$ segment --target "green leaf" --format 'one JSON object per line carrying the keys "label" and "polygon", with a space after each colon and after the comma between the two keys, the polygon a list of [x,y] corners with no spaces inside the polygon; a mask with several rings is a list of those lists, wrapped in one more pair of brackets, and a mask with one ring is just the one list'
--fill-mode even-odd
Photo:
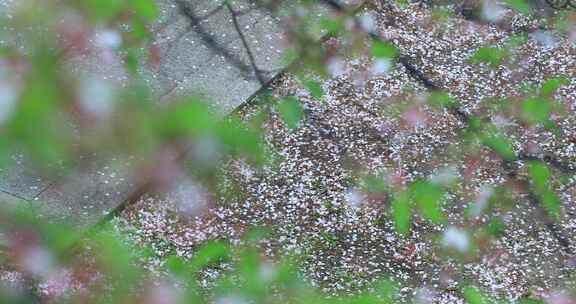
{"label": "green leaf", "polygon": [[452,98],[446,93],[442,92],[432,92],[428,98],[428,100],[427,100],[430,105],[436,109],[442,109],[454,107],[456,105],[456,101]]}
{"label": "green leaf", "polygon": [[562,77],[557,77],[549,79],[543,83],[541,87],[540,94],[543,96],[548,96],[552,94],[561,86],[567,83],[568,82],[566,78]]}
{"label": "green leaf", "polygon": [[214,129],[216,125],[216,119],[213,113],[212,114],[207,105],[196,98],[191,98],[176,103],[165,111],[162,118],[158,121],[162,130],[166,136],[175,136],[198,135],[206,133]]}
{"label": "green leaf", "polygon": [[394,298],[395,299],[398,293],[399,287],[397,283],[392,280],[388,279],[378,279],[380,280],[374,283],[374,289],[376,293],[379,297],[381,302],[376,303],[395,303]]}
{"label": "green leaf", "polygon": [[109,19],[115,16],[123,9],[124,5],[124,0],[86,0],[82,2],[83,3],[85,10],[90,14],[88,15],[99,21],[104,21]]}
{"label": "green leaf", "polygon": [[286,47],[282,52],[281,59],[281,61],[284,65],[288,65],[294,62],[299,58],[299,54],[298,53],[294,48],[295,47]]}
{"label": "green leaf", "polygon": [[254,248],[248,248],[250,249],[243,250],[240,255],[240,260],[238,264],[238,269],[241,276],[244,281],[244,292],[248,294],[252,297],[260,297],[265,293],[266,287],[263,283],[259,274],[260,265],[260,261],[258,253]]}
{"label": "green leaf", "polygon": [[468,287],[464,288],[463,293],[465,299],[468,304],[483,304],[488,303],[488,302],[482,294],[474,287]]}
{"label": "green leaf", "polygon": [[362,179],[362,187],[365,191],[373,193],[378,193],[385,192],[386,190],[386,184],[383,178],[378,176],[370,175]]}
{"label": "green leaf", "polygon": [[223,261],[227,260],[229,257],[229,246],[222,242],[214,241],[216,242],[210,242],[203,246],[198,250],[195,253],[192,259],[191,264],[192,269],[197,270],[210,265]]}
{"label": "green leaf", "polygon": [[134,263],[130,263],[135,259],[134,250],[121,240],[111,227],[106,226],[103,230],[97,232],[95,235],[91,236],[91,244],[98,253],[97,257],[100,262],[100,265],[105,265],[105,272],[110,275],[124,285],[124,289],[136,283],[142,272],[140,268],[134,267]]}
{"label": "green leaf", "polygon": [[372,51],[371,49],[372,55],[376,58],[393,58],[397,55],[397,51],[395,47],[391,44],[387,42],[382,41],[378,39],[372,39]]}
{"label": "green leaf", "polygon": [[[131,21],[131,29],[130,33],[134,39],[142,41],[147,38],[149,34],[148,30],[147,30],[145,22],[137,18],[133,18]],[[138,48],[141,50],[137,51],[142,55],[139,55],[143,57],[142,53],[144,53],[142,48]]]}
{"label": "green leaf", "polygon": [[152,20],[158,15],[158,11],[156,6],[153,0],[129,0],[128,3],[131,9],[140,17],[147,21],[151,21]]}
{"label": "green leaf", "polygon": [[470,61],[478,63],[479,62],[489,64],[492,68],[499,66],[503,60],[505,56],[505,50],[497,47],[481,47],[470,57]]}
{"label": "green leaf", "polygon": [[231,152],[241,153],[252,158],[252,160],[259,162],[263,160],[263,149],[260,140],[260,134],[256,129],[248,127],[238,118],[231,117],[220,123],[217,129],[217,134],[223,144],[231,150]]}
{"label": "green leaf", "polygon": [[530,6],[529,5],[525,0],[506,0],[506,2],[509,6],[515,10],[520,13],[525,14],[529,13]]}
{"label": "green leaf", "polygon": [[427,181],[420,180],[413,183],[410,188],[412,196],[421,214],[429,220],[435,223],[441,223],[444,217],[440,208],[440,203],[443,197],[444,193],[442,189],[438,186]]}
{"label": "green leaf", "polygon": [[171,273],[181,277],[188,275],[187,271],[188,271],[186,264],[180,257],[176,256],[171,256],[167,258],[166,258],[164,262],[164,265]]}
{"label": "green leaf", "polygon": [[66,148],[66,136],[69,130],[62,120],[60,109],[61,104],[65,100],[61,94],[57,80],[59,76],[57,70],[57,60],[54,54],[48,50],[42,49],[31,55],[33,69],[26,79],[25,85],[14,113],[7,122],[5,138],[29,151],[39,165],[65,161],[68,156]]}
{"label": "green leaf", "polygon": [[522,34],[518,35],[514,35],[507,39],[506,43],[506,47],[510,49],[515,49],[526,43],[528,39],[527,36],[528,35]]}
{"label": "green leaf", "polygon": [[342,31],[343,29],[343,23],[341,19],[329,18],[322,18],[320,21],[320,26],[326,31],[328,35],[336,35]]}
{"label": "green leaf", "polygon": [[320,83],[317,81],[309,79],[305,79],[307,80],[303,80],[303,83],[306,88],[312,97],[317,100],[321,100],[324,94],[323,90]]}
{"label": "green leaf", "polygon": [[299,102],[296,97],[291,96],[283,98],[277,105],[277,108],[281,118],[285,124],[289,129],[293,129],[297,128],[300,122],[303,118],[304,114],[303,110]]}
{"label": "green leaf", "polygon": [[481,140],[483,145],[487,146],[499,155],[505,160],[512,160],[515,156],[511,144],[508,139],[499,134],[491,134],[482,136]]}
{"label": "green leaf", "polygon": [[488,233],[493,236],[497,237],[502,236],[505,231],[505,226],[503,222],[500,219],[496,218],[492,218],[488,224],[487,229]]}
{"label": "green leaf", "polygon": [[411,223],[411,207],[409,193],[405,191],[396,196],[393,201],[391,206],[395,227],[397,232],[404,235],[409,232]]}
{"label": "green leaf", "polygon": [[530,162],[528,165],[528,172],[536,193],[539,197],[543,208],[553,217],[558,215],[560,211],[560,200],[554,192],[550,190],[549,185],[549,180],[551,176],[551,172],[547,165],[541,162],[537,161],[538,162]]}
{"label": "green leaf", "polygon": [[541,201],[544,208],[549,214],[550,216],[555,217],[559,215],[561,202],[557,195],[552,191],[548,189],[547,189],[541,193],[540,196]]}
{"label": "green leaf", "polygon": [[568,18],[568,11],[561,11],[557,13],[555,19],[554,17],[554,22],[553,27],[556,31],[560,33],[565,34],[569,31],[572,25],[572,22],[570,22],[570,18]]}
{"label": "green leaf", "polygon": [[528,172],[531,179],[537,191],[543,191],[548,188],[548,181],[551,175],[549,168],[545,164],[541,162],[530,162],[528,165]]}
{"label": "green leaf", "polygon": [[545,100],[541,98],[531,98],[525,100],[522,105],[522,113],[526,120],[527,120],[531,123],[535,124],[540,123],[545,123],[548,121],[550,114],[550,104]]}

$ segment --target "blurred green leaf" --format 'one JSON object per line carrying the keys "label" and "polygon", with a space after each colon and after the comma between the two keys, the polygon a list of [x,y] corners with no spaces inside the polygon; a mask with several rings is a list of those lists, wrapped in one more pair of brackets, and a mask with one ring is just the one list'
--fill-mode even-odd
{"label": "blurred green leaf", "polygon": [[537,191],[543,191],[548,188],[548,181],[551,175],[549,168],[545,164],[541,162],[529,162],[528,165],[528,172]]}
{"label": "blurred green leaf", "polygon": [[487,229],[488,233],[493,236],[497,237],[501,236],[504,232],[505,230],[505,226],[503,222],[500,219],[496,218],[492,218],[488,224]]}
{"label": "blurred green leaf", "polygon": [[498,154],[505,160],[510,160],[514,159],[515,155],[512,149],[512,146],[508,139],[499,134],[489,134],[481,136],[482,144],[488,147]]}
{"label": "blurred green leaf", "polygon": [[429,96],[427,100],[429,104],[433,107],[438,110],[450,108],[456,106],[457,102],[445,92],[432,92]]}
{"label": "blurred green leaf", "polygon": [[297,128],[300,122],[304,116],[304,112],[299,102],[296,97],[290,96],[278,101],[277,108],[281,118],[288,128],[293,129]]}
{"label": "blurred green leaf", "polygon": [[411,221],[412,214],[410,200],[409,192],[405,191],[396,195],[391,205],[392,211],[395,227],[397,232],[404,235],[408,233],[410,229]]}
{"label": "blurred green leaf", "polygon": [[472,133],[480,131],[483,128],[484,124],[481,119],[475,116],[471,116],[468,121],[468,126],[469,132],[473,132]]}
{"label": "blurred green leaf", "polygon": [[505,56],[506,52],[505,50],[497,47],[480,47],[470,58],[470,60],[475,63],[485,63],[489,64],[492,68],[499,66],[502,62]]}
{"label": "blurred green leaf", "polygon": [[560,211],[560,201],[556,194],[551,190],[550,191],[549,181],[551,177],[551,172],[547,165],[542,162],[537,161],[533,161],[528,163],[528,173],[532,182],[535,192],[541,202],[543,206],[542,206],[550,215],[554,217],[558,215]]}
{"label": "blurred green leaf", "polygon": [[379,176],[371,175],[369,175],[365,177],[361,180],[362,187],[366,192],[377,193],[385,192],[387,188],[386,184],[383,178]]}
{"label": "blurred green leaf", "polygon": [[[132,37],[138,41],[142,41],[148,38],[149,32],[148,34],[147,26],[141,19],[133,18],[131,21],[131,29],[130,33]],[[144,48],[138,47],[138,56],[141,58],[145,58],[144,52]]]}
{"label": "blurred green leaf", "polygon": [[379,298],[382,303],[394,303],[394,300],[398,293],[399,288],[397,283],[389,279],[381,279],[374,284],[374,289]]}
{"label": "blurred green leaf", "polygon": [[552,217],[556,217],[559,215],[561,203],[560,200],[556,194],[552,191],[548,189],[547,189],[541,193],[540,196],[544,208]]}
{"label": "blurred green leaf", "polygon": [[393,58],[397,55],[397,51],[395,47],[391,44],[387,42],[382,41],[378,39],[372,39],[372,47],[371,51],[372,55],[376,58],[389,58],[387,59]]}
{"label": "blurred green leaf", "polygon": [[88,15],[92,17],[98,21],[104,21],[109,19],[115,16],[123,9],[124,5],[124,0],[85,0],[80,2],[84,7]]}
{"label": "blurred green leaf", "polygon": [[124,59],[124,64],[127,69],[132,75],[136,75],[138,72],[139,67],[141,62],[143,61],[144,55],[142,48],[136,47],[129,47],[124,49],[125,54]]}
{"label": "blurred green leaf", "polygon": [[556,15],[553,20],[553,28],[560,33],[564,34],[570,30],[572,23],[571,21],[570,23],[569,12],[567,11],[558,11]]}
{"label": "blurred green leaf", "polygon": [[245,234],[244,238],[247,243],[255,245],[256,244],[267,237],[270,237],[271,232],[272,233],[270,229],[263,227],[253,227]]}
{"label": "blurred green leaf", "polygon": [[171,256],[167,258],[166,258],[164,262],[165,267],[171,272],[176,275],[181,276],[189,275],[187,274],[188,270],[189,270],[185,262],[180,257],[176,256]]}
{"label": "blurred green leaf", "polygon": [[527,42],[528,38],[526,34],[515,34],[517,35],[513,35],[507,39],[506,43],[506,47],[510,49],[514,49],[519,47]]}
{"label": "blurred green leaf", "polygon": [[128,291],[139,283],[144,271],[133,263],[136,257],[135,250],[122,241],[109,224],[102,228],[102,229],[91,235],[88,243],[91,248],[97,252],[96,256],[100,270],[103,270],[105,275],[112,280],[115,287],[112,292],[112,296],[116,298],[121,298],[125,296]]}
{"label": "blurred green leaf", "polygon": [[131,9],[136,12],[137,15],[147,21],[151,21],[158,15],[158,11],[154,1],[152,0],[127,0],[128,4]]}
{"label": "blurred green leaf", "polygon": [[425,218],[435,223],[441,223],[444,217],[440,208],[440,203],[443,197],[444,193],[442,189],[437,185],[431,183],[427,181],[420,180],[413,183],[410,188],[412,196],[419,210]]}
{"label": "blurred green leaf", "polygon": [[547,80],[542,84],[540,92],[541,96],[547,96],[551,95],[561,86],[567,83],[568,81],[566,78],[562,77],[556,77]]}
{"label": "blurred green leaf", "polygon": [[336,35],[340,33],[343,29],[343,24],[342,19],[332,18],[323,18],[320,20],[320,24],[323,30],[325,30],[328,35]]}
{"label": "blurred green leaf", "polygon": [[238,269],[244,281],[243,293],[251,298],[260,299],[266,291],[266,286],[262,280],[260,274],[260,259],[257,251],[253,248],[247,248],[242,251],[240,257],[238,265]]}
{"label": "blurred green leaf", "polygon": [[296,48],[288,46],[290,47],[287,47],[282,51],[281,62],[286,65],[288,65],[296,61],[299,57],[299,53],[294,49]]}
{"label": "blurred green leaf", "polygon": [[33,70],[28,76],[17,107],[6,127],[8,139],[28,151],[40,165],[59,162],[66,162],[68,157],[65,138],[68,130],[62,120],[63,116],[60,111],[60,107],[64,105],[64,101],[58,81],[59,77],[56,55],[47,49],[40,49],[31,55]]}
{"label": "blurred green leaf", "polygon": [[465,299],[468,304],[487,304],[488,302],[486,298],[481,294],[479,290],[474,287],[468,287],[464,288],[463,293]]}
{"label": "blurred green leaf", "polygon": [[238,153],[243,155],[254,161],[259,163],[263,161],[265,157],[260,135],[259,130],[246,125],[242,121],[236,117],[230,117],[219,123],[217,129],[217,134],[222,143],[228,148],[230,153]]}
{"label": "blurred green leaf", "polygon": [[190,265],[195,271],[207,266],[208,266],[224,261],[228,260],[230,255],[230,250],[229,245],[223,242],[219,241],[208,242],[208,243],[204,245],[195,252]]}
{"label": "blurred green leaf", "polygon": [[522,304],[546,304],[543,299],[538,299],[526,298],[528,295],[522,298],[521,298],[519,303]]}
{"label": "blurred green leaf", "polygon": [[529,13],[530,7],[528,3],[524,0],[506,0],[505,2],[512,8],[518,12],[524,14],[525,14]]}
{"label": "blurred green leaf", "polygon": [[531,98],[525,100],[522,104],[522,112],[525,119],[532,123],[547,123],[551,111],[549,102],[541,98]]}
{"label": "blurred green leaf", "polygon": [[321,100],[324,94],[324,92],[319,82],[311,79],[305,79],[307,80],[303,80],[303,83],[306,88],[312,97],[317,100]]}
{"label": "blurred green leaf", "polygon": [[162,114],[159,118],[158,122],[164,136],[175,136],[198,135],[204,134],[214,130],[217,124],[216,118],[205,103],[201,102],[198,98],[190,98],[185,100],[177,102],[173,105],[167,108]]}

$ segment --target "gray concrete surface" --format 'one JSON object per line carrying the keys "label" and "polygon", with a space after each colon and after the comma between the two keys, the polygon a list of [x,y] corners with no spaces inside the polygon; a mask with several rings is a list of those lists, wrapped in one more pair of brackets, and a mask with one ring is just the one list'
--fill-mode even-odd
{"label": "gray concrete surface", "polygon": [[[195,26],[190,25],[194,21],[180,13],[180,8],[174,4],[174,0],[157,0],[161,14],[154,28],[155,36],[154,44],[159,48],[162,55],[159,70],[152,73],[152,77],[164,98],[168,98],[192,93],[204,95],[214,107],[223,113],[229,112],[243,102],[261,87],[249,61],[248,54],[233,23],[232,16],[227,8],[221,6],[222,1],[191,1],[190,10],[199,18],[203,20]],[[282,50],[278,45],[282,35],[277,21],[264,11],[255,9],[249,5],[247,1],[232,1],[231,5],[235,11],[239,12],[238,22],[249,46],[254,55],[257,67],[262,70],[261,74],[265,80],[270,79],[284,67],[281,60]],[[248,70],[240,68],[229,57],[217,52],[203,40],[200,31],[208,35],[229,54]],[[202,19],[209,14],[210,18]]]}
{"label": "gray concrete surface", "polygon": [[136,187],[133,181],[129,162],[123,161],[113,161],[102,164],[94,165],[87,168],[74,170],[65,177],[55,182],[38,196],[32,203],[34,207],[39,209],[43,215],[50,219],[65,221],[78,227],[87,227],[96,223],[104,216],[117,207],[119,203],[125,200]]}
{"label": "gray concrete surface", "polygon": [[5,166],[0,167],[0,191],[19,197],[26,200],[32,200],[50,185],[50,182],[38,171],[32,166],[30,160],[27,160],[23,154],[16,153],[8,157],[8,158],[5,162]]}
{"label": "gray concrete surface", "polygon": [[[152,45],[160,50],[160,62],[156,68],[141,71],[162,101],[183,95],[201,94],[213,105],[214,109],[224,115],[240,105],[256,92],[261,86],[239,34],[234,25],[231,13],[221,0],[188,0],[190,11],[202,21],[193,26],[190,16],[185,16],[175,0],[156,0],[161,14],[152,27],[153,37]],[[38,207],[46,217],[66,220],[81,226],[92,225],[122,202],[133,188],[128,170],[117,162],[77,170],[61,179],[49,181],[41,177],[17,154],[7,167],[0,169],[0,190],[31,202],[33,206]],[[283,34],[278,20],[261,9],[255,9],[248,0],[236,0],[230,2],[249,48],[253,52],[256,65],[264,81],[271,79],[284,68],[280,43]],[[120,82],[127,78],[120,61],[112,59],[105,65],[92,55],[83,55],[69,61],[69,65],[82,74],[90,74]],[[196,187],[188,180],[175,188],[179,194]],[[207,37],[222,48],[216,52],[207,42]],[[0,0],[0,8],[12,2],[7,0]]]}

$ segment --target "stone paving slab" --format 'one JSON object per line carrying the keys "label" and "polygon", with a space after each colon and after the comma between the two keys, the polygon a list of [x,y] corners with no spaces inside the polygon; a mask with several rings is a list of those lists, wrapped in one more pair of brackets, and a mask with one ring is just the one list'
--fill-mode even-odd
{"label": "stone paving slab", "polygon": [[12,154],[6,162],[6,166],[0,166],[0,190],[23,199],[30,200],[34,199],[38,194],[49,186],[50,182],[46,179],[42,177],[40,173],[32,167],[30,161],[27,161],[23,154]]}
{"label": "stone paving slab", "polygon": [[[216,110],[224,115],[243,103],[262,87],[261,82],[257,78],[246,50],[235,26],[230,12],[221,0],[186,0],[189,11],[203,20],[192,27],[190,16],[186,16],[176,0],[156,0],[161,13],[151,30],[154,34],[152,45],[160,50],[160,63],[156,70],[141,71],[163,100],[182,95],[203,94]],[[33,206],[41,208],[43,214],[50,218],[64,219],[83,227],[91,225],[115,208],[129,195],[133,187],[129,180],[129,170],[117,163],[79,170],[58,181],[50,181],[43,179],[22,160],[15,158],[8,167],[0,169],[0,190],[33,202]],[[287,65],[282,60],[282,50],[280,46],[283,31],[277,20],[264,11],[252,7],[249,0],[237,0],[229,2],[237,14],[238,22],[264,81],[271,79]],[[101,64],[98,59],[88,56],[71,59],[70,64],[82,72],[120,81],[124,81],[126,73],[119,61],[114,64]],[[187,179],[182,185],[177,185],[175,193],[183,193],[194,188]],[[208,46],[207,37],[223,49],[219,52]]]}
{"label": "stone paving slab", "polygon": [[125,200],[136,187],[130,177],[130,163],[122,161],[115,161],[106,164],[93,166],[89,168],[76,170],[61,180],[56,182],[38,196],[33,203],[33,207],[38,207],[44,215],[51,219],[64,220],[79,227],[87,227],[95,224],[103,217]]}
{"label": "stone paving slab", "polygon": [[[156,38],[154,44],[159,48],[162,55],[159,70],[153,77],[160,85],[162,95],[166,98],[193,93],[200,93],[206,96],[213,106],[224,114],[231,111],[242,103],[261,87],[256,75],[252,69],[247,52],[234,25],[230,11],[219,1],[191,1],[189,7],[190,12],[200,19],[207,15],[211,16],[192,27],[193,20],[181,13],[182,8],[174,4],[175,0],[158,0],[161,13],[158,23],[154,28]],[[282,38],[282,32],[277,21],[262,10],[253,9],[246,1],[233,1],[231,5],[235,11],[239,12],[238,23],[254,56],[257,67],[262,70],[262,75],[265,80],[269,80],[285,66],[281,59],[282,53],[279,43]],[[218,53],[204,40],[209,36],[215,43],[223,48],[222,53]],[[229,57],[223,54],[228,53]]]}

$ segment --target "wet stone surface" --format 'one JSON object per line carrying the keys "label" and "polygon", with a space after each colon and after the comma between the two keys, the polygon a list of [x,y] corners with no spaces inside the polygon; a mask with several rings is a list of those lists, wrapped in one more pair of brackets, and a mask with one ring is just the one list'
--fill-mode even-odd
{"label": "wet stone surface", "polygon": [[[511,302],[564,287],[563,278],[574,273],[573,258],[544,225],[539,209],[530,204],[524,195],[514,194],[508,202],[500,202],[492,209],[482,210],[495,189],[510,182],[497,157],[487,149],[467,150],[459,137],[465,125],[447,111],[434,111],[424,101],[428,92],[401,64],[387,74],[365,76],[374,66],[371,58],[342,59],[341,69],[322,84],[326,93],[321,103],[316,101],[290,74],[273,84],[277,96],[297,96],[306,111],[306,118],[295,131],[286,128],[279,116],[274,114],[262,123],[267,144],[281,159],[274,168],[256,169],[239,160],[224,165],[240,196],[218,200],[206,214],[194,216],[182,213],[180,204],[169,197],[149,197],[123,212],[119,227],[127,227],[136,242],[152,246],[159,257],[175,252],[182,257],[191,257],[198,245],[208,240],[227,239],[236,245],[250,227],[270,227],[273,237],[262,239],[261,251],[267,258],[275,259],[287,252],[306,253],[302,273],[315,286],[330,294],[354,293],[382,277],[392,277],[403,284],[402,297],[407,302],[419,302],[417,297],[433,298],[435,303],[464,303],[458,292],[463,281],[475,284],[491,295]],[[575,156],[567,141],[575,129],[574,115],[565,115],[555,120],[569,136],[556,136],[526,127],[516,119],[487,111],[490,101],[508,98],[511,104],[521,90],[521,80],[536,86],[552,76],[564,75],[570,78],[556,93],[555,99],[572,112],[576,103],[574,42],[563,37],[550,44],[540,42],[538,26],[512,53],[509,65],[491,69],[486,65],[470,63],[469,57],[479,48],[488,45],[501,46],[516,33],[511,29],[470,21],[457,14],[442,23],[436,23],[430,10],[413,5],[381,7],[364,12],[376,20],[375,29],[381,36],[391,40],[426,76],[459,101],[465,111],[493,118],[496,126],[509,137],[515,150],[522,151],[529,143],[572,164]],[[433,225],[416,215],[410,235],[398,236],[388,213],[390,199],[364,190],[362,177],[354,169],[380,177],[388,184],[408,183],[418,179],[441,180],[447,176],[458,178],[460,185],[447,194],[443,212],[447,218],[447,225]],[[442,259],[451,247],[468,246],[483,235],[486,224],[493,218],[503,221],[502,236],[484,244],[470,260]],[[569,237],[572,251],[575,243],[574,183],[555,191],[561,196],[563,212],[559,227]],[[507,10],[504,23],[522,24],[529,28],[537,23]],[[247,120],[257,115],[260,109],[255,105],[242,113]],[[468,208],[481,208],[473,223],[468,222]],[[448,4],[444,9],[454,11],[456,7]],[[204,287],[211,288],[208,278]]]}
{"label": "wet stone surface", "polygon": [[36,170],[31,166],[31,162],[22,154],[12,154],[5,163],[5,166],[0,167],[0,191],[2,191],[27,200],[32,200],[50,185],[49,181],[45,178]]}
{"label": "wet stone surface", "polygon": [[[156,83],[165,98],[193,93],[205,95],[215,106],[225,113],[233,109],[242,103],[262,86],[249,59],[248,54],[233,23],[231,12],[221,1],[192,1],[187,4],[180,4],[172,0],[158,0],[161,16],[153,30],[155,34],[154,46],[158,47],[161,54],[161,59],[157,71],[152,73],[152,78]],[[283,68],[282,58],[282,49],[279,44],[282,36],[277,20],[262,10],[255,8],[246,1],[232,1],[231,5],[237,16],[239,26],[255,59],[255,64],[263,80],[269,80]],[[215,46],[222,49],[215,52]],[[183,14],[183,10],[187,10],[187,16]]]}
{"label": "wet stone surface", "polygon": [[[199,94],[205,96],[218,112],[224,114],[234,109],[257,91],[261,85],[248,58],[248,54],[232,21],[231,13],[222,1],[191,1],[157,0],[161,14],[151,29],[155,36],[150,47],[158,48],[160,60],[157,66],[141,72],[162,99],[168,99],[190,94]],[[61,219],[67,219],[83,227],[91,225],[123,201],[131,188],[127,171],[122,169],[116,170],[113,163],[89,169],[83,169],[58,180],[48,180],[41,178],[21,156],[15,155],[0,171],[0,190],[25,199],[34,201],[43,211],[46,216]],[[263,81],[269,80],[285,66],[281,59],[282,51],[279,45],[281,34],[277,21],[265,12],[254,8],[248,1],[230,1],[231,7],[237,14],[239,28],[243,33],[250,50],[254,54],[255,62]],[[119,58],[110,57],[104,60],[99,53],[91,54],[87,53],[71,59],[68,66],[80,75],[90,75],[99,79],[111,80],[117,83],[125,83],[126,73]],[[12,1],[0,1],[0,8],[11,6]],[[16,34],[14,40],[8,43],[18,43]],[[177,189],[189,187],[181,184]],[[197,23],[191,16],[198,17]],[[182,13],[186,10],[188,17]],[[215,51],[214,44],[219,50]]]}
{"label": "wet stone surface", "polygon": [[135,186],[131,177],[130,163],[126,161],[114,161],[83,169],[78,169],[68,173],[67,176],[56,181],[36,198],[31,204],[36,208],[48,219],[64,221],[81,229],[86,228],[97,223],[105,216],[127,198]]}

